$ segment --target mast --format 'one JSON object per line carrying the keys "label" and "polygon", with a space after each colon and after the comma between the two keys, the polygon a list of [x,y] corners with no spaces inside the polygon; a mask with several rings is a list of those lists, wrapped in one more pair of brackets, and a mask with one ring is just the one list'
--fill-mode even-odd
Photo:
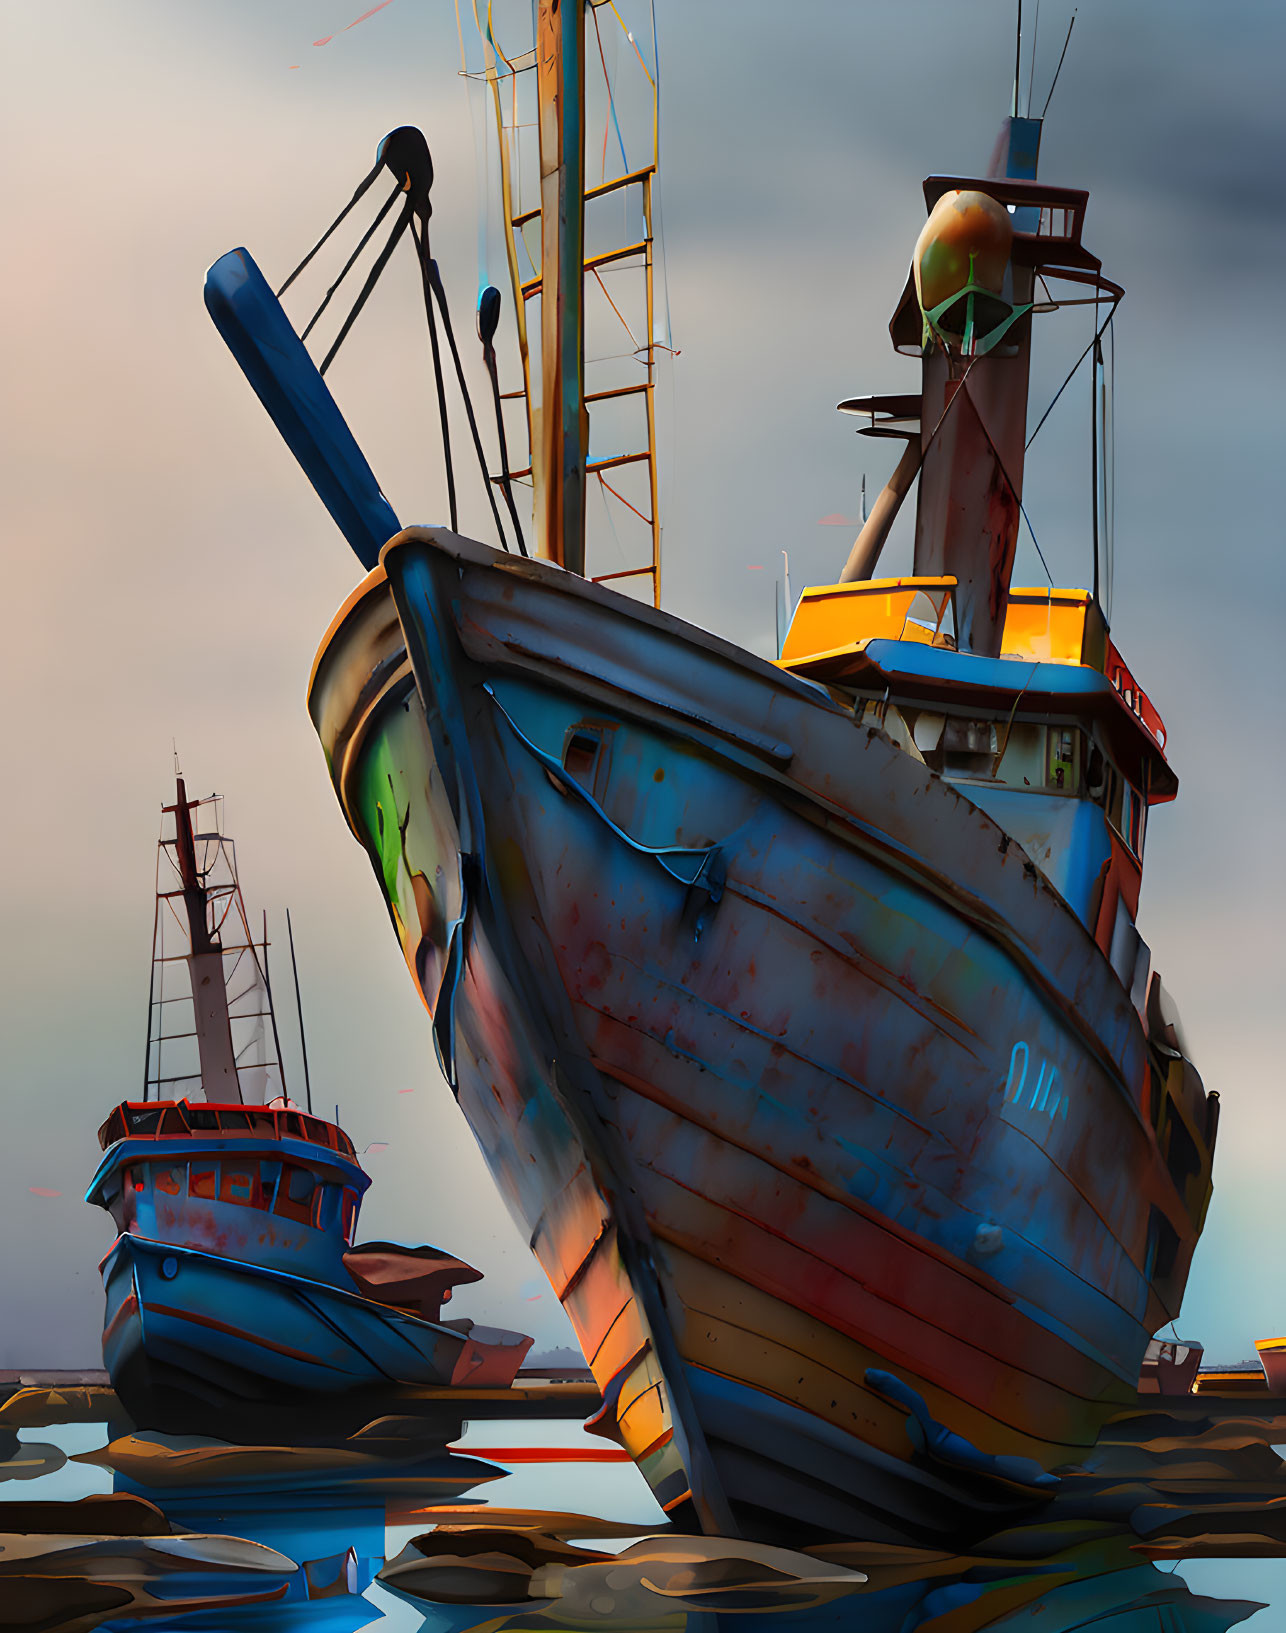
{"label": "mast", "polygon": [[194,1022],[200,1061],[201,1091],[205,1100],[223,1103],[243,1101],[233,1047],[221,941],[210,929],[209,899],[197,862],[191,812],[183,777],[177,777],[176,805],[164,809],[175,819],[175,847],[191,950],[187,960],[193,1000]]}
{"label": "mast", "polygon": [[541,225],[541,403],[533,469],[541,471],[537,484],[537,553],[581,575],[585,572],[585,474],[589,425],[584,402],[584,0],[537,0],[536,59],[538,81]]}

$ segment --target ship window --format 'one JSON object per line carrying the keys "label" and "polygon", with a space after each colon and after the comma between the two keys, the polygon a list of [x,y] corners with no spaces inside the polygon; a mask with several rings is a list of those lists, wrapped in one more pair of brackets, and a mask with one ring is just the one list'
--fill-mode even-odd
{"label": "ship window", "polygon": [[1172,1106],[1168,1110],[1165,1144],[1166,1163],[1172,1180],[1181,1197],[1185,1194],[1186,1182],[1201,1171],[1201,1161],[1197,1146],[1183,1121]]}
{"label": "ship window", "polygon": [[1178,1235],[1163,1214],[1154,1207],[1150,1211],[1150,1217],[1144,1271],[1146,1278],[1155,1284],[1167,1280],[1172,1274],[1175,1268],[1180,1244]]}
{"label": "ship window", "polygon": [[199,1169],[194,1166],[191,1170],[189,1192],[191,1196],[203,1199],[215,1200],[217,1193],[217,1169],[213,1167]]}
{"label": "ship window", "polygon": [[142,1109],[131,1109],[129,1116],[130,1131],[136,1135],[151,1135],[157,1132],[161,1118],[160,1108],[153,1107]]}
{"label": "ship window", "polygon": [[279,1186],[274,1207],[275,1214],[305,1224],[312,1224],[313,1198],[316,1182],[314,1176],[305,1169],[288,1164],[283,1166],[285,1183]]}
{"label": "ship window", "polygon": [[211,1109],[207,1108],[191,1107],[188,1111],[188,1120],[191,1128],[212,1131],[218,1130],[218,1115]]}
{"label": "ship window", "polygon": [[1145,817],[1145,808],[1137,791],[1128,783],[1123,782],[1120,831],[1131,852],[1138,857],[1142,857]]}
{"label": "ship window", "polygon": [[1124,778],[1118,769],[1095,748],[1091,751],[1088,775],[1088,795],[1103,807],[1111,825],[1135,857],[1142,859],[1146,822],[1146,806],[1138,791]]}
{"label": "ship window", "polygon": [[[939,746],[942,774],[947,777],[993,778],[998,748],[996,724],[989,721],[975,721],[947,717]],[[931,757],[926,755],[926,763],[931,764]]]}
{"label": "ship window", "polygon": [[316,1228],[326,1231],[334,1230],[337,1221],[338,1188],[331,1184],[318,1184],[314,1200],[313,1221]]}
{"label": "ship window", "polygon": [[235,1203],[246,1206],[262,1205],[261,1200],[256,1198],[255,1175],[247,1168],[237,1168],[225,1163],[221,1167],[221,1175],[219,1197],[221,1201]]}
{"label": "ship window", "polygon": [[1048,728],[1048,760],[1046,782],[1047,787],[1054,791],[1069,794],[1079,793],[1079,733],[1070,727],[1052,726]]}
{"label": "ship window", "polygon": [[184,1190],[185,1172],[183,1166],[169,1166],[154,1164],[152,1168],[154,1190],[176,1197],[182,1195]]}
{"label": "ship window", "polygon": [[248,1130],[251,1126],[250,1114],[243,1110],[225,1110],[220,1113],[220,1122],[224,1130],[233,1129],[244,1129]]}
{"label": "ship window", "polygon": [[255,1111],[250,1114],[250,1125],[253,1132],[272,1138],[276,1138],[276,1122],[272,1113],[264,1111]]}
{"label": "ship window", "polygon": [[304,1137],[301,1114],[293,1112],[287,1112],[285,1116],[286,1133],[300,1138]]}

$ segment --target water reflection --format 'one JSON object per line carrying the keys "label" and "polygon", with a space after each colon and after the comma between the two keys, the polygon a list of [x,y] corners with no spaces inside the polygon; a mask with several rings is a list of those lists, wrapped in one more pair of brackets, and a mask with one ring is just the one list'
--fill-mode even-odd
{"label": "water reflection", "polygon": [[[1286,1421],[1263,1410],[1147,1409],[1114,1426],[1084,1470],[1068,1471],[1044,1508],[963,1555],[879,1544],[823,1541],[796,1549],[668,1532],[630,1465],[531,1464],[515,1476],[499,1461],[453,1447],[462,1426],[385,1416],[336,1446],[248,1446],[134,1430],[120,1423],[60,1431],[51,1412],[0,1445],[0,1625],[33,1633],[87,1633],[94,1627],[280,1633],[379,1626],[388,1633],[500,1633],[507,1629],[723,1633],[739,1625],[774,1633],[851,1629],[866,1633],[964,1633],[993,1628],[1025,1633],[1219,1633],[1257,1615],[1269,1596],[1286,1608],[1286,1481],[1275,1444],[1286,1442]],[[1176,1560],[1269,1560],[1276,1576],[1266,1597],[1216,1597],[1196,1591],[1174,1568]],[[549,1424],[506,1426],[501,1441],[557,1439]],[[561,1458],[575,1457],[579,1427],[567,1426]],[[1252,1626],[1273,1626],[1268,1607]]]}

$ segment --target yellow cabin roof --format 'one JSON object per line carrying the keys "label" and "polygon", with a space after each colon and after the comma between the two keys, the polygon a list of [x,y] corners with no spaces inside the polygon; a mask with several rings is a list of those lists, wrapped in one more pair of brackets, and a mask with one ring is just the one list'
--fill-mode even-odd
{"label": "yellow cabin roof", "polygon": [[[950,576],[896,578],[811,587],[803,592],[781,652],[782,666],[814,672],[831,660],[857,651],[872,639],[900,640],[950,646],[942,628],[952,628],[947,612],[957,580]],[[1074,589],[1014,588],[1009,592],[1001,655],[1025,660],[1089,666],[1103,672],[1106,666],[1107,634],[1101,612],[1088,591]]]}

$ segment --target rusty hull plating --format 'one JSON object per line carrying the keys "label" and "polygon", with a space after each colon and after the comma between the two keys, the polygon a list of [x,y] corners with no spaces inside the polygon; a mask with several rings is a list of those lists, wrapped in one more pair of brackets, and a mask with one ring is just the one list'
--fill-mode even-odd
{"label": "rusty hull plating", "polygon": [[[1014,591],[1007,660],[957,652],[943,631],[953,580],[912,583],[891,613],[899,582],[837,586],[847,637],[774,666],[690,625],[539,561],[522,562],[440,529],[406,529],[338,614],[317,658],[308,701],[348,823],[371,857],[447,1076],[504,1195],[569,1314],[606,1401],[595,1427],[626,1446],[678,1524],[778,1538],[809,1532],[919,1541],[981,1535],[1048,1492],[1045,1471],[1084,1455],[1107,1416],[1132,1402],[1147,1339],[1176,1313],[1209,1198],[1216,1097],[1206,1098],[1133,925],[1139,867],[1111,781],[1173,797],[1156,730],[1085,598],[1054,591],[1039,619]],[[987,774],[1008,760],[1044,767],[1049,786]]]}

